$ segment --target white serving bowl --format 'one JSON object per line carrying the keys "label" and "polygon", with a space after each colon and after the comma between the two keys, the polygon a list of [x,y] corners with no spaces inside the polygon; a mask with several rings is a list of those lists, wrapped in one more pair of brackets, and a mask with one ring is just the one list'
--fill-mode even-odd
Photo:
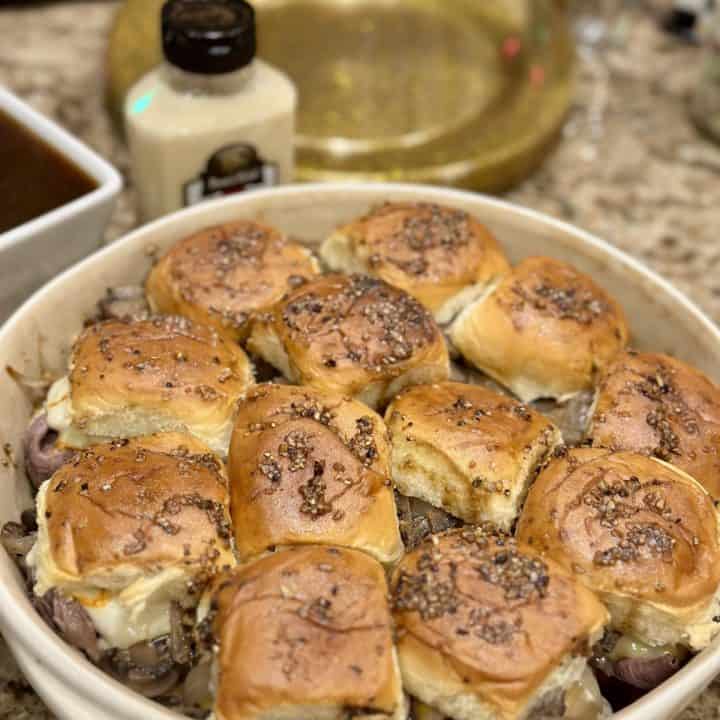
{"label": "white serving bowl", "polygon": [[[699,310],[661,278],[606,243],[567,224],[498,200],[464,192],[417,186],[378,184],[303,185],[250,193],[204,204],[169,216],[144,227],[73,267],[35,294],[0,330],[0,370],[8,365],[32,375],[44,370],[63,373],[70,342],[107,287],[141,281],[150,265],[152,255],[185,235],[207,226],[237,218],[259,219],[275,225],[314,247],[333,227],[366,212],[370,207],[385,200],[432,201],[458,207],[476,215],[493,230],[514,261],[532,254],[546,254],[570,261],[590,274],[625,306],[633,331],[633,344],[640,349],[664,351],[688,361],[718,380],[720,361],[720,332]],[[27,676],[54,712],[64,720],[161,720],[178,716],[122,687],[58,638],[31,608],[22,579],[4,550],[0,555],[0,627]],[[9,443],[14,461],[3,466],[0,454],[0,523],[13,519],[32,501],[22,467],[21,438],[32,410],[29,400],[6,372],[0,372],[0,444]],[[619,720],[670,720],[720,673],[720,638],[667,682],[615,716]]]}
{"label": "white serving bowl", "polygon": [[4,88],[0,87],[0,109],[53,148],[96,181],[97,187],[91,192],[10,230],[0,234],[0,324],[26,298],[36,289],[63,270],[100,247],[102,236],[122,186],[122,179],[116,170],[88,147]]}

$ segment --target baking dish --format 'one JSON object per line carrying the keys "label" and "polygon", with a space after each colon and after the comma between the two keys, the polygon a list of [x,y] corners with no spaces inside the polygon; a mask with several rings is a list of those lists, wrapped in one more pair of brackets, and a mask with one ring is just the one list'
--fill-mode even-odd
{"label": "baking dish", "polygon": [[[567,224],[498,200],[457,191],[417,186],[374,184],[303,185],[258,192],[216,201],[168,216],[135,232],[61,275],[31,298],[0,331],[0,369],[8,365],[31,375],[61,370],[70,341],[107,287],[139,281],[149,268],[153,257],[176,239],[209,225],[241,217],[267,221],[310,245],[316,245],[332,228],[383,201],[429,201],[454,206],[475,214],[493,230],[513,261],[538,252],[569,261],[590,274],[624,305],[629,316],[635,347],[670,353],[699,367],[717,381],[720,377],[720,332],[700,311],[662,279],[607,244]],[[142,717],[148,720],[177,717],[169,711],[138,696],[105,675],[59,639],[32,610],[22,580],[4,551],[0,556],[0,627],[32,683],[60,719],[99,717],[120,720]],[[0,376],[0,446],[6,445],[0,460],[0,521],[13,520],[31,500],[22,468],[21,437],[31,410],[30,402],[4,370]],[[672,718],[720,673],[720,638],[662,686],[616,715],[617,720],[660,720]]]}
{"label": "baking dish", "polygon": [[0,109],[29,131],[37,136],[94,180],[97,186],[94,190],[10,230],[0,234],[0,323],[32,292],[59,272],[100,247],[102,235],[122,186],[121,176],[111,165],[74,137],[4,88],[0,87]]}

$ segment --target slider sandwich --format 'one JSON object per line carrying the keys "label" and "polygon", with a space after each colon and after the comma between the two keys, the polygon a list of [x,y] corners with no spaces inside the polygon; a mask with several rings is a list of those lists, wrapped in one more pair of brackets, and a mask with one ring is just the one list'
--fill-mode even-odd
{"label": "slider sandwich", "polygon": [[335,547],[306,546],[287,549],[246,565],[219,578],[204,608],[200,634],[213,667],[214,686],[209,694],[213,720],[346,720],[361,717],[368,720],[405,720],[407,713],[394,645],[386,579],[382,566],[363,552]]}
{"label": "slider sandwich", "polygon": [[596,596],[551,560],[544,560],[533,549],[486,525],[454,531],[436,536],[405,557],[395,572],[392,585],[392,597],[398,641],[397,647],[404,687],[419,703],[425,717],[459,720],[526,720],[553,717],[578,717],[576,703],[581,703],[585,720],[603,715],[606,707],[586,667],[590,649],[601,636],[609,615]]}
{"label": "slider sandwich", "polygon": [[698,370],[672,357],[660,354],[627,352],[617,357],[601,376],[595,406],[588,433],[593,445],[617,451],[627,450],[653,456],[677,466],[699,481],[715,499],[720,499],[720,388]]}
{"label": "slider sandwich", "polygon": [[138,321],[110,320],[93,325],[84,330],[72,347],[68,374],[51,386],[46,403],[46,415],[48,428],[58,433],[57,444],[71,448],[81,448],[113,438],[123,438],[159,432],[176,431],[189,433],[221,455],[227,453],[236,403],[253,381],[252,366],[240,346],[225,340],[212,328],[178,316],[158,316],[151,319]]}
{"label": "slider sandwich", "polygon": [[149,696],[165,695],[179,682],[194,660],[188,626],[204,588],[217,572],[233,567],[226,475],[221,461],[206,447],[189,435],[170,433],[102,443],[79,452],[42,485],[37,497],[37,539],[26,560],[38,607],[67,640],[84,651],[90,658],[135,689]]}
{"label": "slider sandwich", "polygon": [[452,325],[450,335],[453,343],[467,362],[485,373],[510,390],[524,402],[547,398],[563,401],[595,386],[597,373],[603,370],[627,344],[628,328],[622,308],[588,276],[566,263],[546,257],[533,257],[525,260],[512,270],[490,294],[467,307]]}
{"label": "slider sandwich", "polygon": [[403,553],[389,471],[390,448],[383,419],[360,402],[335,394],[304,387],[262,384],[251,389],[238,411],[229,456],[231,510],[237,553],[242,560],[274,548],[297,544],[323,544],[342,545],[364,550],[383,563],[396,562]]}
{"label": "slider sandwich", "polygon": [[146,292],[154,312],[186,316],[197,322],[208,324],[230,340],[243,341],[249,332],[251,319],[256,314],[266,311],[288,291],[318,274],[318,265],[310,250],[298,243],[290,240],[276,229],[253,221],[240,220],[204,229],[175,243],[153,268],[146,281]]}
{"label": "slider sandwich", "polygon": [[537,469],[562,439],[559,431],[548,419],[517,401],[477,385],[447,382],[434,385],[415,386],[402,392],[387,409],[386,421],[391,437],[393,483],[399,492],[426,502],[470,523],[490,521],[507,531],[511,528]]}
{"label": "slider sandwich", "polygon": [[433,313],[438,323],[445,325],[469,303],[483,296],[504,275],[510,271],[510,266],[494,236],[476,219],[464,211],[428,203],[398,203],[384,203],[363,217],[339,228],[327,238],[321,249],[321,257],[332,270],[350,273],[366,273],[377,277],[411,294]]}
{"label": "slider sandwich", "polygon": [[613,453],[599,447],[564,450],[543,470],[533,484],[520,517],[517,533],[520,541],[576,575],[579,581],[598,594],[610,611],[613,645],[600,648],[605,672],[645,689],[655,686],[673,674],[688,650],[697,651],[707,647],[720,628],[716,621],[720,612],[720,542],[718,509],[705,489],[686,473],[662,461],[629,452]]}
{"label": "slider sandwich", "polygon": [[402,290],[370,276],[331,274],[312,281],[292,291],[269,312],[255,320],[247,348],[281,371],[290,382],[357,398],[374,408],[383,405],[406,386],[445,380],[449,373],[449,356],[442,334],[429,312],[419,302]]}

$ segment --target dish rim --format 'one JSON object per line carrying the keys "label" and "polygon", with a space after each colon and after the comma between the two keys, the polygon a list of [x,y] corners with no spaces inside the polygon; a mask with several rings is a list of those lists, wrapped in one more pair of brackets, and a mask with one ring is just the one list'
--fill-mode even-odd
{"label": "dish rim", "polygon": [[[70,283],[93,266],[107,261],[121,245],[140,244],[143,237],[150,236],[160,228],[180,228],[186,220],[208,216],[208,223],[216,209],[234,204],[241,215],[245,201],[249,196],[258,202],[267,197],[283,196],[289,198],[321,192],[329,203],[335,195],[362,193],[387,194],[407,194],[419,202],[425,195],[428,201],[453,205],[453,201],[479,203],[496,210],[523,218],[538,227],[567,234],[644,278],[676,303],[708,333],[713,343],[720,347],[720,330],[697,305],[661,276],[630,255],[592,234],[564,221],[508,201],[468,191],[417,184],[348,182],[328,184],[315,183],[257,190],[247,194],[217,199],[173,213],[134,230],[112,244],[64,271],[33,294],[0,328],[0,344],[23,324],[24,317],[43,296],[54,288]],[[16,585],[0,582],[0,626],[11,644],[20,646],[24,655],[28,653],[49,672],[58,674],[51,678],[57,684],[58,679],[80,699],[94,703],[99,710],[112,713],[119,718],[145,717],[149,720],[167,720],[183,716],[135,693],[98,668],[54,633],[37,615],[21,582]],[[662,714],[669,704],[680,705],[699,695],[720,671],[720,633],[708,647],[668,680],[613,716],[613,720],[652,720]],[[0,578],[13,571],[19,579],[19,573],[4,550],[0,555]]]}

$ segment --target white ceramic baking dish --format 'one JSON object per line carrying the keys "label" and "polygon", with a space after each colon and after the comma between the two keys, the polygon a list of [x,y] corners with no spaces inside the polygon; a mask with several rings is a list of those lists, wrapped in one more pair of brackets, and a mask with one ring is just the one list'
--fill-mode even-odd
{"label": "white ceramic baking dish", "polygon": [[[4,88],[0,87],[0,109],[48,144],[95,180],[97,186],[93,191],[17,227],[0,234],[0,324],[26,298],[36,289],[63,270],[100,247],[103,233],[112,212],[115,200],[122,187],[121,177],[116,170],[88,147]],[[12,171],[4,167],[3,172]]]}
{"label": "white ceramic baking dish", "polygon": [[[0,330],[0,445],[8,443],[9,456],[4,465],[0,454],[0,523],[13,519],[31,502],[22,467],[21,438],[31,410],[29,400],[4,371],[6,364],[32,375],[44,370],[62,372],[70,341],[107,287],[141,281],[149,267],[153,255],[180,237],[209,225],[240,217],[264,220],[315,246],[336,224],[352,219],[383,200],[424,200],[452,205],[478,215],[494,231],[514,261],[538,252],[566,259],[592,275],[624,305],[631,322],[635,347],[666,351],[698,366],[718,381],[720,373],[720,332],[700,311],[662,279],[602,241],[567,224],[497,200],[463,192],[415,186],[346,184],[297,186],[247,194],[201,205],[154,222],[98,253],[61,275],[33,296]],[[55,713],[64,720],[160,720],[177,716],[133,693],[106,676],[58,638],[32,610],[21,578],[10,559],[0,552],[0,626],[25,673]],[[617,720],[670,720],[720,673],[720,639],[668,681],[616,716]]]}

